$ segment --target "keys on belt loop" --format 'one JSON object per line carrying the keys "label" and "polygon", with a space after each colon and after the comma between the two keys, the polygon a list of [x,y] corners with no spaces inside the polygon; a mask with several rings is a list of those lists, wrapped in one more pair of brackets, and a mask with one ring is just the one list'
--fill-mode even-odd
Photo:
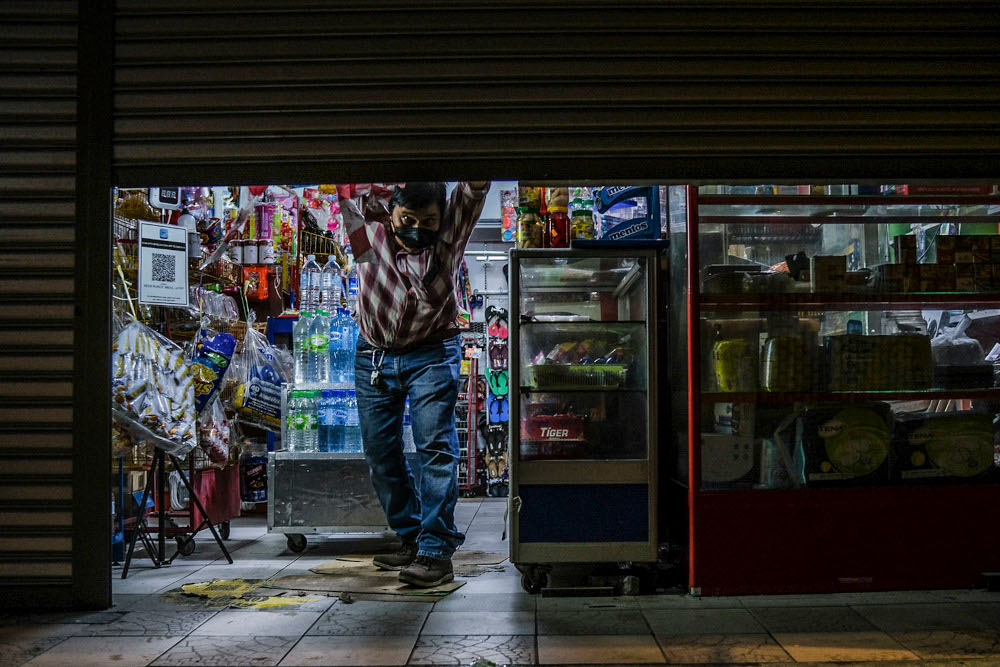
{"label": "keys on belt loop", "polygon": [[373,370],[370,381],[371,385],[379,391],[383,391],[385,387],[381,372],[381,368],[384,362],[385,352],[383,349],[381,355],[378,361],[376,361],[376,356],[379,350],[373,349],[372,354],[372,360]]}

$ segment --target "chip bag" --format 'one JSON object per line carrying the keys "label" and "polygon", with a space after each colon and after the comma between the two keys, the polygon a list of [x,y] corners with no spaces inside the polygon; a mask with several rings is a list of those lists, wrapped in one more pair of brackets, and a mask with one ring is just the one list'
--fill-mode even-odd
{"label": "chip bag", "polygon": [[281,424],[281,386],[288,378],[279,360],[280,355],[269,343],[264,335],[252,327],[252,323],[248,323],[242,356],[243,375],[236,389],[233,405],[241,421],[275,432],[280,432]]}
{"label": "chip bag", "polygon": [[191,364],[195,379],[195,406],[198,414],[202,414],[205,409],[218,394],[230,365],[237,343],[234,337],[227,333],[217,333],[207,328],[201,328],[194,346],[194,354]]}

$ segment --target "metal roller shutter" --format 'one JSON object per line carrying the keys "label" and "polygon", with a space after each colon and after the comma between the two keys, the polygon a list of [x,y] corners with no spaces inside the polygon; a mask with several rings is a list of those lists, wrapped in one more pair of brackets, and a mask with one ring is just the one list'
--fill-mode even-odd
{"label": "metal roller shutter", "polygon": [[73,485],[74,355],[74,330],[76,119],[77,2],[38,1],[0,3],[0,23],[5,29],[0,52],[0,330],[0,605],[56,606],[69,604],[73,597]]}
{"label": "metal roller shutter", "polygon": [[675,180],[780,177],[978,178],[995,176],[1000,143],[996,110],[1000,101],[999,18],[994,2],[815,0],[806,4],[791,0],[627,1],[538,0],[534,2],[478,3],[461,0],[320,3],[313,0],[224,0],[219,2],[118,0],[116,18],[114,161],[118,183],[189,182],[341,179],[496,177],[598,179],[658,178]]}

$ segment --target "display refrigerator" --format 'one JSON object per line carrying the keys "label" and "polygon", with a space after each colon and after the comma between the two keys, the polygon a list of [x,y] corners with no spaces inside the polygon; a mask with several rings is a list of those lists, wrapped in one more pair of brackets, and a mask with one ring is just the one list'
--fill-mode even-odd
{"label": "display refrigerator", "polygon": [[650,563],[657,558],[657,474],[658,394],[656,368],[658,332],[656,306],[661,251],[653,247],[604,247],[581,249],[513,249],[510,254],[511,309],[510,396],[510,558],[522,574],[522,586],[531,593],[543,588],[552,565],[567,563]]}

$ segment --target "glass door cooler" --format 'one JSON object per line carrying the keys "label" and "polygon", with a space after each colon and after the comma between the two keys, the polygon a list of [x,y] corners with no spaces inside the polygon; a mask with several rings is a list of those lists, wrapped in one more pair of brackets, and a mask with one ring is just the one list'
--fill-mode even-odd
{"label": "glass door cooler", "polygon": [[558,563],[651,562],[656,560],[656,496],[657,389],[655,372],[657,324],[655,309],[658,260],[657,249],[516,249],[511,251],[510,411],[511,467],[511,560],[524,575],[523,586],[532,593],[543,587],[550,566]]}

